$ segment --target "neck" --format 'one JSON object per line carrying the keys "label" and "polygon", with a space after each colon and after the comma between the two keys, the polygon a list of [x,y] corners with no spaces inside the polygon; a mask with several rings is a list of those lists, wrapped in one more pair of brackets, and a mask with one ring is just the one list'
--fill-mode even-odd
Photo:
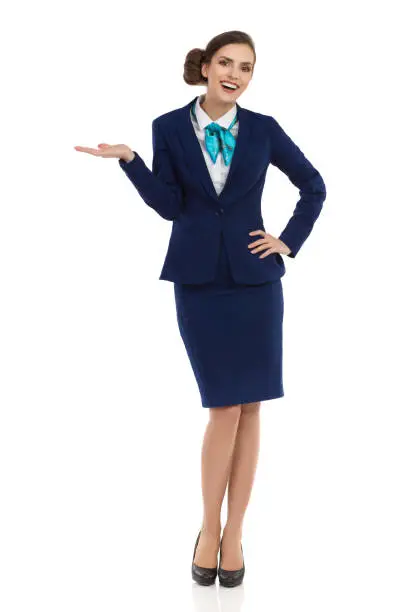
{"label": "neck", "polygon": [[218,98],[214,99],[210,97],[207,93],[200,97],[199,101],[202,108],[213,121],[215,121],[226,113],[230,110],[235,106],[235,102],[224,102]]}

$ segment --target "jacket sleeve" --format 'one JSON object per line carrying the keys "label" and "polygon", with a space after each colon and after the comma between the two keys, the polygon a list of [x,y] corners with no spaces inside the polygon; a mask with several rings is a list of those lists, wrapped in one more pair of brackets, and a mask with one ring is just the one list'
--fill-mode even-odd
{"label": "jacket sleeve", "polygon": [[272,121],[271,164],[277,167],[288,176],[290,180],[299,190],[300,198],[297,203],[292,215],[279,237],[291,250],[289,257],[295,257],[312,230],[314,224],[321,212],[323,203],[326,197],[326,187],[320,174],[306,158],[300,149],[285,132],[274,118],[270,117]]}
{"label": "jacket sleeve", "polygon": [[175,220],[181,212],[183,204],[183,194],[181,186],[177,183],[172,164],[171,155],[168,149],[157,121],[155,118],[152,123],[152,140],[153,150],[152,171],[148,168],[141,157],[134,150],[135,158],[129,162],[119,159],[119,164],[138,192],[147,205],[154,209],[160,216],[167,220]]}

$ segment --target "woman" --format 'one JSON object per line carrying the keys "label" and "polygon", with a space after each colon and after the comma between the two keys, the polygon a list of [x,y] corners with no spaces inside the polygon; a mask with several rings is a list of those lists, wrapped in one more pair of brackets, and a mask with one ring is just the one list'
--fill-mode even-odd
{"label": "woman", "polygon": [[[217,575],[222,586],[236,586],[242,582],[245,570],[241,540],[243,521],[253,484],[259,451],[261,401],[283,396],[282,353],[283,296],[281,278],[286,271],[282,255],[295,256],[310,233],[322,207],[326,192],[322,177],[273,117],[244,109],[236,101],[252,80],[256,58],[254,44],[250,36],[241,31],[230,31],[212,38],[205,50],[193,49],[186,55],[183,79],[190,85],[206,85],[206,94],[196,97],[184,107],[168,112],[153,120],[153,162],[151,171],[138,153],[125,145],[100,144],[97,149],[74,147],[80,151],[103,157],[117,157],[120,165],[146,203],[164,218],[173,221],[171,237],[160,279],[173,282],[178,325],[198,386],[203,407],[209,408],[209,419],[202,447],[202,487],[204,508],[202,525],[195,544],[192,565],[192,577],[203,586],[213,584]],[[301,197],[288,223],[278,239],[265,231],[261,210],[261,196],[269,163],[281,169],[300,190]],[[221,537],[220,514],[228,483],[228,518]]]}

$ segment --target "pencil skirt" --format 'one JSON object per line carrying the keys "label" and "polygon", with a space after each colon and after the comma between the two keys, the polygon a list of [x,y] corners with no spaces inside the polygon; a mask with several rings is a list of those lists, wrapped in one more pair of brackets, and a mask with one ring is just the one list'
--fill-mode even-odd
{"label": "pencil skirt", "polygon": [[283,397],[284,393],[282,377],[282,336],[284,305],[283,292],[281,279],[256,285],[234,283],[223,238],[222,235],[216,277],[211,283],[197,284],[174,283],[174,291],[178,326],[198,387],[203,407],[222,407]]}

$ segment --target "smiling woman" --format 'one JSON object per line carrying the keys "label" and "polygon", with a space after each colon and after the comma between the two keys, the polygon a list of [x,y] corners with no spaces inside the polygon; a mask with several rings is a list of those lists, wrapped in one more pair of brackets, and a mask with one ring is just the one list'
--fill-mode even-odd
{"label": "smiling woman", "polygon": [[[259,410],[261,401],[283,397],[282,349],[284,302],[281,278],[285,273],[284,254],[294,258],[309,235],[321,211],[326,192],[322,177],[273,117],[241,107],[237,102],[253,78],[256,57],[253,39],[246,32],[230,31],[214,37],[205,49],[193,48],[185,58],[183,79],[190,85],[205,85],[206,91],[181,107],[155,118],[152,123],[153,161],[151,171],[139,154],[126,145],[99,144],[98,149],[75,147],[78,151],[103,157],[117,157],[120,166],[147,205],[173,224],[160,279],[174,282],[174,297],[178,326],[200,394],[202,406],[209,409],[209,420],[203,443],[202,467],[203,521],[193,554],[192,578],[203,585],[213,584],[216,578],[218,549],[222,546],[218,575],[221,586],[236,586],[242,582],[245,570],[241,540],[243,520],[251,492],[259,450]],[[267,170],[270,164],[280,169],[299,190],[300,197],[291,218],[278,238],[265,231],[261,211],[261,201]],[[220,511],[228,484],[228,520],[220,541]]]}

